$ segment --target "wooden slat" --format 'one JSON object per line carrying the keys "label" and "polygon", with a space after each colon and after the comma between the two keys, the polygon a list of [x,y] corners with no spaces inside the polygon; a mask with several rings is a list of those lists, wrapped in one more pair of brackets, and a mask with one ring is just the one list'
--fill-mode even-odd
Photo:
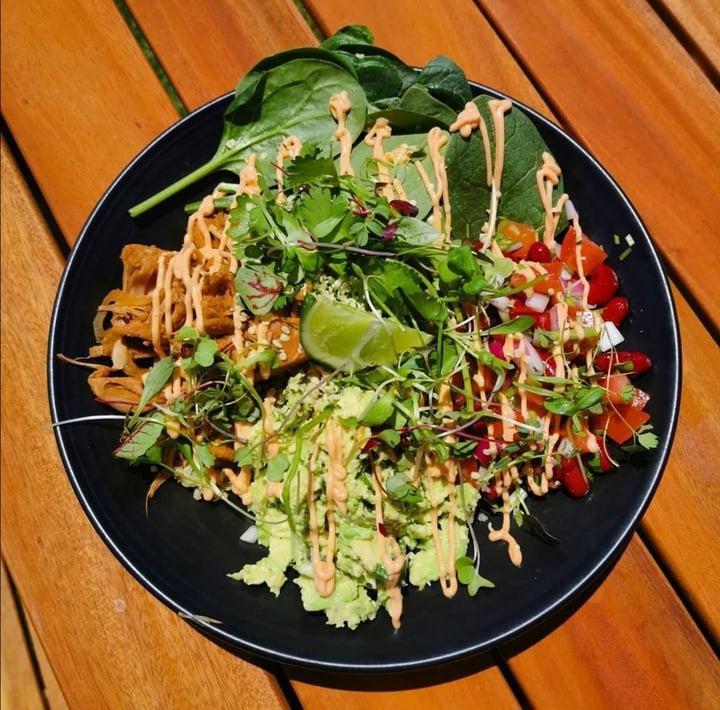
{"label": "wooden slat", "polygon": [[30,638],[42,681],[44,698],[45,698],[46,710],[71,710],[60,687],[49,659],[48,659],[41,641],[33,625],[28,623]]}
{"label": "wooden slat", "polygon": [[659,0],[658,5],[665,9],[675,26],[679,27],[682,34],[690,38],[702,56],[701,61],[706,60],[717,75],[720,71],[720,12],[716,0]]}
{"label": "wooden slat", "polygon": [[45,366],[47,330],[53,298],[63,261],[3,143],[2,148],[2,230],[2,379],[3,383],[2,454],[2,552],[37,630],[70,707],[220,707],[231,697],[236,707],[285,708],[285,702],[274,678],[255,666],[234,657],[208,641],[152,597],[128,575],[101,542],[81,510],[60,463],[48,419]]}
{"label": "wooden slat", "polygon": [[36,179],[69,243],[73,243],[93,206],[115,177],[137,152],[179,116],[143,55],[139,47],[111,0],[88,2],[75,0],[59,3],[28,0],[4,4],[3,10],[2,39],[2,113]]}
{"label": "wooden slat", "polygon": [[400,687],[382,691],[383,679],[356,680],[350,688],[322,687],[293,679],[293,687],[303,706],[311,710],[335,710],[339,708],[351,710],[434,710],[441,708],[469,708],[478,707],[478,698],[492,698],[493,706],[507,710],[521,707],[506,683],[501,678],[499,669],[494,666],[477,673],[442,683],[431,684],[420,682],[414,687]]}
{"label": "wooden slat", "polygon": [[720,279],[707,277],[720,271],[720,250],[707,248],[708,236],[716,232],[720,171],[708,167],[720,165],[720,143],[716,137],[720,123],[720,94],[644,0],[611,0],[595,3],[577,3],[570,0],[542,0],[525,4],[519,13],[513,2],[478,1],[529,73],[553,100],[553,105],[565,124],[586,144],[615,177],[638,209],[673,271],[702,306],[705,317],[720,331]]}
{"label": "wooden slat", "polygon": [[317,41],[292,0],[266,0],[260,3],[249,0],[215,0],[211,3],[195,2],[183,3],[182,12],[171,3],[150,3],[139,0],[129,0],[127,4],[139,26],[151,40],[152,48],[162,59],[162,65],[186,106],[191,110],[213,98],[234,89],[238,79],[260,59],[269,54],[300,45],[316,45]]}
{"label": "wooden slat", "polygon": [[20,611],[15,604],[4,562],[0,568],[0,594],[2,621],[0,628],[1,645],[0,668],[0,707],[5,708],[23,708],[27,710],[42,710],[44,706],[42,692],[33,667],[31,654],[20,618]]}
{"label": "wooden slat", "polygon": [[643,528],[692,601],[698,613],[720,643],[720,608],[717,591],[720,587],[720,546],[710,543],[720,517],[720,479],[718,462],[697,454],[715,447],[720,440],[720,419],[708,413],[720,399],[720,347],[712,339],[686,301],[675,290],[674,295],[680,324],[684,378],[678,427],[666,473],[643,520]]}
{"label": "wooden slat", "polygon": [[720,684],[720,664],[688,615],[677,603],[675,595],[642,544],[636,537],[607,580],[571,619],[545,638],[510,660],[510,666],[525,688],[532,689],[532,706],[538,710],[560,708],[582,708],[586,710],[613,708],[677,708],[710,709],[716,706]]}

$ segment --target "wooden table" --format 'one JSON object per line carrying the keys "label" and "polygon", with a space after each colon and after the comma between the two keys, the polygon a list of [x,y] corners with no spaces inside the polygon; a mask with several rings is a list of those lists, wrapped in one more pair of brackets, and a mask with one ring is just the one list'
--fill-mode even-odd
{"label": "wooden table", "polygon": [[[720,547],[717,530],[720,519],[720,348],[720,251],[718,209],[720,202],[720,15],[715,0],[389,0],[348,3],[331,0],[306,0],[303,13],[292,0],[186,0],[182,3],[130,1],[124,2],[17,0],[4,3],[2,21],[2,698],[7,707],[134,708],[470,708],[486,702],[495,707],[578,708],[708,708],[720,705]],[[239,77],[264,54],[311,43],[349,23],[368,24],[380,44],[416,66],[439,54],[451,55],[472,78],[510,94],[564,125],[607,166],[639,210],[664,258],[672,281],[681,330],[684,376],[679,425],[667,469],[656,496],[623,557],[587,602],[556,630],[515,655],[496,653],[490,661],[450,679],[429,673],[421,683],[309,678],[285,668],[262,668],[242,660],[202,637],[135,582],[97,537],[69,487],[50,431],[45,378],[46,340],[52,302],[65,258],[94,203],[124,164],[179,115],[232,88]],[[174,91],[167,92],[147,54],[152,51]]]}

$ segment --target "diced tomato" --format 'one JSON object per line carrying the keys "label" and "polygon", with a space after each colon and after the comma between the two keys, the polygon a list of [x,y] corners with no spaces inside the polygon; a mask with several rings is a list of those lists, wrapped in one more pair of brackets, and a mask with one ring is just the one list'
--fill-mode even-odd
{"label": "diced tomato", "polygon": [[526,258],[532,245],[538,241],[538,236],[536,231],[532,226],[509,220],[502,220],[499,225],[497,232],[513,246],[505,250],[505,255],[515,260]]}
{"label": "diced tomato", "polygon": [[552,258],[552,254],[550,249],[544,242],[538,241],[530,246],[527,256],[528,260],[538,263],[543,263],[543,264],[551,262]]}
{"label": "diced tomato", "polygon": [[[609,410],[600,414],[592,416],[591,423],[594,430],[600,433],[604,433],[613,441],[619,444],[625,443],[642,426],[650,419],[650,414],[644,410],[650,396],[644,391],[634,387],[632,399],[623,403],[613,404]],[[627,377],[623,375],[610,375],[611,378]]]}
{"label": "diced tomato", "polygon": [[533,289],[535,292],[552,295],[562,293],[564,286],[560,277],[563,267],[562,261],[553,261],[543,266],[547,272],[547,276],[533,285]]}
{"label": "diced tomato", "polygon": [[535,317],[537,327],[544,330],[549,331],[551,330],[551,322],[550,315],[548,311],[544,311]]}
{"label": "diced tomato", "polygon": [[535,320],[537,327],[547,330],[549,330],[550,322],[550,317],[548,311],[539,312],[530,308],[524,304],[517,301],[510,309],[509,312],[511,318],[515,318],[522,315],[531,315]]}
{"label": "diced tomato", "polygon": [[650,414],[642,409],[635,406],[633,402],[626,404],[619,404],[609,411],[593,417],[593,424],[598,431],[605,432],[610,439],[618,444],[622,444],[628,441],[638,429],[650,420]]}
{"label": "diced tomato", "polygon": [[474,459],[462,459],[459,463],[460,472],[463,481],[470,484],[476,488],[480,487],[478,479],[473,477],[472,474],[477,471],[478,467]]}
{"label": "diced tomato", "polygon": [[558,477],[563,487],[571,496],[579,498],[584,496],[590,491],[590,482],[584,474],[578,463],[575,459],[566,459],[562,458],[560,469],[558,473]]}
{"label": "diced tomato", "polygon": [[649,356],[642,352],[630,351],[612,351],[614,352],[601,353],[595,360],[595,365],[604,372],[608,372],[614,369],[631,376],[641,374],[649,370],[652,366],[652,362]]}
{"label": "diced tomato", "polygon": [[632,386],[629,376],[622,373],[614,373],[601,377],[596,384],[606,390],[606,400],[613,404],[623,404],[627,403],[627,388]]}
{"label": "diced tomato", "polygon": [[579,245],[577,244],[576,233],[573,227],[569,227],[561,246],[560,254],[560,258],[563,263],[571,272],[578,273],[577,255],[579,246],[580,257],[582,261],[583,272],[585,276],[590,275],[598,265],[605,261],[607,254],[602,247],[583,234]]}

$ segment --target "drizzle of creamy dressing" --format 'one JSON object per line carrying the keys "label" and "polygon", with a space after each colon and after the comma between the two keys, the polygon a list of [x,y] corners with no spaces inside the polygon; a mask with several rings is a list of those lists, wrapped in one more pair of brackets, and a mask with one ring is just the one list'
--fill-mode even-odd
{"label": "drizzle of creamy dressing", "polygon": [[347,92],[343,91],[330,97],[329,108],[332,115],[338,125],[333,137],[340,142],[340,174],[355,175],[350,160],[352,148],[352,136],[346,125],[346,119],[348,114],[351,109],[351,104]]}
{"label": "drizzle of creamy dressing", "polygon": [[332,500],[336,504],[339,511],[343,514],[347,513],[348,492],[345,483],[347,476],[347,470],[344,463],[343,450],[343,426],[332,417],[327,421],[325,430],[326,438],[326,448],[328,455],[328,465],[326,486],[328,501]]}
{"label": "drizzle of creamy dressing", "polygon": [[[455,483],[457,475],[457,465],[454,459],[450,458],[441,462],[433,452],[426,452],[425,460],[426,487],[428,492],[431,508],[431,526],[441,588],[445,597],[453,597],[457,591],[458,584],[455,566],[457,543],[455,527],[455,520],[457,513],[457,502],[455,492]],[[448,495],[450,506],[446,526],[448,541],[448,549],[446,557],[442,544],[439,522],[439,504],[435,487],[436,480],[443,478],[448,482]]]}
{"label": "drizzle of creamy dressing", "polygon": [[504,167],[505,145],[505,114],[511,110],[512,106],[512,102],[508,99],[493,99],[488,102],[488,107],[492,116],[495,139],[495,158],[493,172],[493,180],[499,192],[501,189],[502,175]]}
{"label": "drizzle of creamy dressing", "polygon": [[491,191],[488,222],[483,226],[484,234],[483,243],[485,247],[491,246],[496,227],[497,214],[502,188],[502,175],[504,167],[505,145],[505,114],[512,109],[512,102],[508,99],[491,99],[488,103],[488,107],[492,120],[495,139],[495,152],[493,160],[489,134],[486,124],[475,102],[468,102],[463,110],[458,115],[455,122],[450,126],[450,132],[459,131],[460,135],[467,138],[471,135],[473,129],[478,129],[482,138],[487,170],[487,183]]}
{"label": "drizzle of creamy dressing", "polygon": [[320,449],[320,443],[318,439],[308,462],[308,478],[307,499],[312,557],[312,565],[314,582],[316,589],[321,596],[328,596],[334,591],[335,577],[335,569],[334,558],[336,535],[333,501],[328,499],[326,515],[326,544],[325,557],[322,556],[320,537],[320,527],[314,497],[314,471]]}
{"label": "drizzle of creamy dressing", "polygon": [[447,173],[444,158],[441,151],[448,142],[448,135],[437,127],[433,127],[428,133],[427,138],[428,152],[433,168],[434,182],[431,181],[420,161],[414,162],[426,190],[431,200],[432,213],[427,221],[440,232],[439,242],[449,242],[451,230],[451,210],[447,186]]}
{"label": "drizzle of creamy dressing", "polygon": [[522,550],[514,537],[510,532],[510,515],[509,494],[508,490],[503,490],[502,495],[503,506],[502,508],[503,522],[501,528],[495,529],[490,525],[490,531],[488,538],[491,542],[506,541],[508,548],[508,554],[511,561],[516,567],[522,565]]}
{"label": "drizzle of creamy dressing", "polygon": [[[213,195],[205,197],[196,211],[189,217],[181,249],[177,252],[161,252],[158,258],[156,272],[156,283],[150,294],[151,304],[150,320],[152,344],[155,354],[162,359],[166,354],[162,340],[170,341],[174,335],[173,320],[173,300],[174,288],[179,289],[185,310],[184,326],[194,328],[202,335],[205,331],[202,292],[203,281],[208,275],[216,272],[224,261],[236,268],[237,263],[226,237],[213,247],[213,236],[205,219],[214,213]],[[241,171],[236,194],[259,194],[260,189],[255,155],[251,155]],[[233,317],[236,325],[234,343],[242,346],[241,319],[239,315]]]}
{"label": "drizzle of creamy dressing", "polygon": [[391,536],[383,535],[384,524],[383,501],[383,492],[379,482],[381,473],[380,468],[376,462],[373,480],[375,500],[376,540],[381,561],[388,575],[385,586],[389,601],[389,612],[393,628],[399,628],[403,607],[403,599],[400,584],[401,575],[405,561],[397,540]]}
{"label": "drizzle of creamy dressing", "polygon": [[364,142],[369,146],[373,148],[373,157],[376,161],[378,172],[378,182],[382,187],[382,194],[389,200],[394,199],[393,188],[390,178],[389,169],[383,145],[383,140],[392,136],[392,129],[387,119],[383,117],[378,117],[370,130],[366,135]]}
{"label": "drizzle of creamy dressing", "polygon": [[474,129],[479,129],[481,136],[485,155],[486,171],[486,183],[489,187],[492,183],[493,175],[491,146],[487,126],[482,116],[476,103],[472,102],[467,102],[464,108],[458,115],[456,119],[449,128],[450,132],[458,131],[463,138],[469,138]]}
{"label": "drizzle of creamy dressing", "polygon": [[552,195],[554,188],[558,185],[561,172],[560,168],[552,155],[545,150],[542,154],[542,164],[536,175],[536,182],[545,215],[545,222],[543,236],[543,242],[549,247],[554,246],[555,233],[559,219],[561,207],[569,197],[564,193],[559,199],[558,205],[555,209],[552,202]]}
{"label": "drizzle of creamy dressing", "polygon": [[281,204],[286,201],[286,196],[283,190],[285,172],[283,169],[284,163],[286,159],[293,159],[298,156],[302,147],[302,142],[297,136],[288,136],[282,142],[278,151],[276,162],[276,168],[275,173],[278,193],[277,198],[277,202]]}

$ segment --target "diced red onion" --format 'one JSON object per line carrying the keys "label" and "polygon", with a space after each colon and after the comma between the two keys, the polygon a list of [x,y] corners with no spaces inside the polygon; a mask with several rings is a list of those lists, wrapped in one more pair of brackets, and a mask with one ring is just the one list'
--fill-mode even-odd
{"label": "diced red onion", "polygon": [[500,296],[490,300],[490,304],[494,306],[499,311],[508,311],[510,307],[510,299],[506,296]]}
{"label": "diced red onion", "polygon": [[531,296],[526,299],[525,304],[527,307],[536,312],[540,313],[544,312],[548,305],[550,299],[549,295],[541,293],[534,292]]}
{"label": "diced red onion", "polygon": [[532,343],[530,336],[524,334],[526,361],[526,365],[529,373],[535,375],[540,375],[544,373],[544,363],[542,358]]}
{"label": "diced red onion", "polygon": [[501,342],[496,340],[491,340],[488,344],[488,348],[491,354],[500,359],[506,360],[503,346]]}
{"label": "diced red onion", "polygon": [[240,536],[240,540],[247,543],[256,543],[258,539],[258,529],[256,525],[250,525]]}
{"label": "diced red onion", "polygon": [[605,321],[602,326],[600,335],[599,344],[600,350],[603,352],[607,352],[624,341],[624,337],[615,324],[610,321]]}
{"label": "diced red onion", "polygon": [[580,301],[583,299],[584,291],[584,283],[580,280],[575,280],[577,281],[571,282],[568,288],[568,295],[575,300]]}
{"label": "diced red onion", "polygon": [[565,211],[567,219],[571,221],[575,219],[578,215],[577,211],[572,201],[568,199],[565,203]]}

